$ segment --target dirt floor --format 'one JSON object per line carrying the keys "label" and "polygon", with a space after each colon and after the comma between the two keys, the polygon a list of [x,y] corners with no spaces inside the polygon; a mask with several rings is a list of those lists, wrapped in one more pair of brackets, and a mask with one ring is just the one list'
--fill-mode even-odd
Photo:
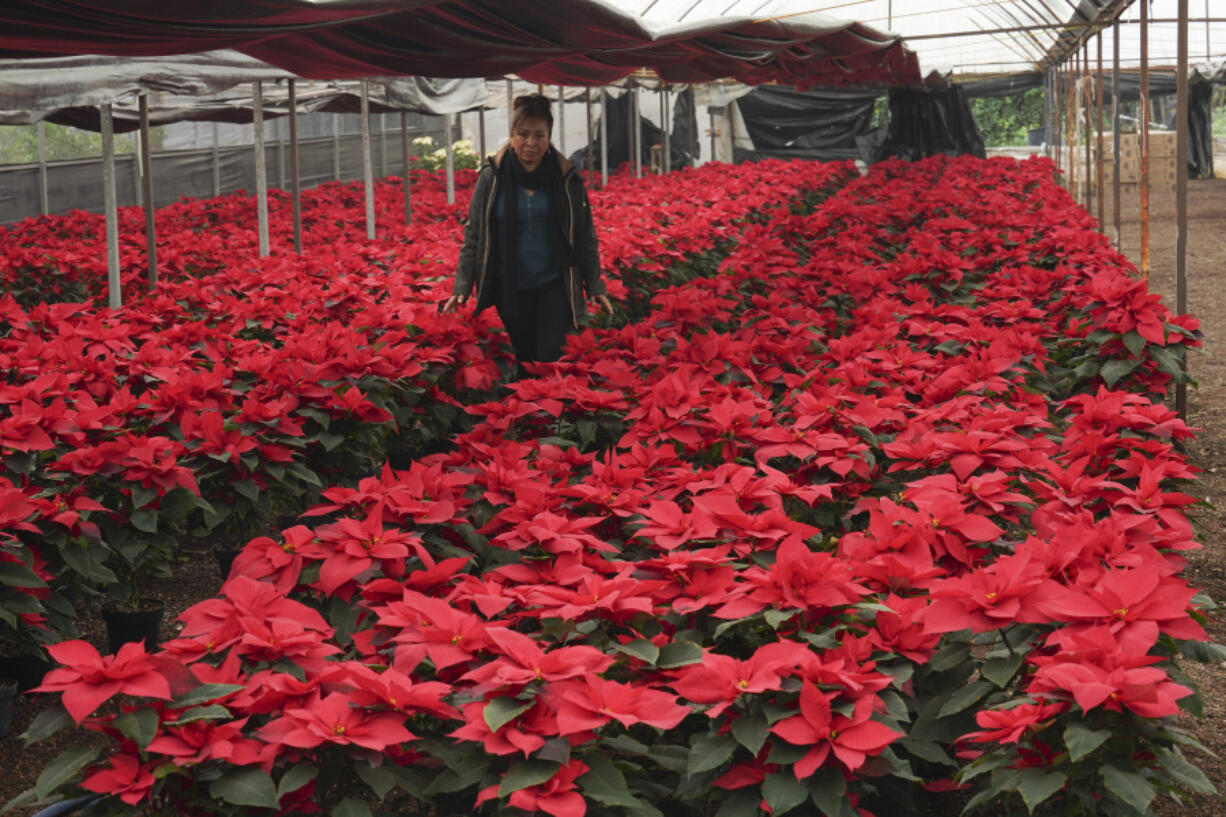
{"label": "dirt floor", "polygon": [[[1204,340],[1204,351],[1191,357],[1190,371],[1199,384],[1188,392],[1188,422],[1199,430],[1190,448],[1190,461],[1204,472],[1193,493],[1217,507],[1193,509],[1204,549],[1192,557],[1188,578],[1192,585],[1207,592],[1222,608],[1208,629],[1215,641],[1226,644],[1226,178],[1188,182],[1187,278],[1189,311],[1200,319]],[[1208,774],[1220,791],[1226,794],[1226,664],[1192,665],[1187,670],[1200,687],[1205,701],[1204,721],[1186,724],[1219,758],[1189,757]],[[1151,287],[1172,310],[1175,306],[1176,238],[1175,195],[1156,193],[1151,198]],[[1140,205],[1136,198],[1125,198],[1121,210],[1122,249],[1139,267],[1140,251]],[[1226,799],[1200,796],[1193,805],[1166,804],[1158,810],[1165,817],[1226,817]],[[1108,192],[1105,211],[1108,236],[1113,232],[1113,206]],[[1096,203],[1090,211],[1098,214]]]}
{"label": "dirt floor", "polygon": [[[1224,608],[1208,629],[1214,640],[1226,644],[1226,179],[1189,182],[1189,218],[1187,274],[1190,311],[1201,319],[1205,350],[1192,359],[1191,370],[1199,385],[1189,391],[1189,424],[1201,429],[1191,446],[1191,459],[1204,473],[1194,492],[1216,506],[1194,510],[1204,549],[1192,557],[1189,578],[1193,585],[1208,592]],[[15,701],[12,737],[0,739],[0,767],[7,771],[0,779],[0,807],[34,783],[41,768],[67,746],[89,740],[89,736],[66,734],[27,750],[18,738],[42,703],[20,695]],[[1226,662],[1215,665],[1190,665],[1187,670],[1200,687],[1206,703],[1203,721],[1190,720],[1186,725],[1218,758],[1192,757],[1222,792],[1226,792]],[[153,590],[168,602],[162,636],[173,637],[173,620],[185,607],[214,594],[221,581],[211,553],[203,549],[192,551],[175,580]],[[1174,309],[1176,232],[1174,195],[1155,193],[1151,199],[1151,287]],[[1162,817],[1226,817],[1226,801],[1219,797],[1198,797],[1190,804],[1162,803],[1157,810]],[[1125,198],[1122,210],[1122,249],[1136,264],[1140,261],[1139,202]],[[82,622],[83,636],[102,647],[105,641],[100,622]],[[1106,208],[1107,231],[1112,234],[1112,207],[1109,199]],[[15,810],[17,817],[32,813],[30,809]]]}

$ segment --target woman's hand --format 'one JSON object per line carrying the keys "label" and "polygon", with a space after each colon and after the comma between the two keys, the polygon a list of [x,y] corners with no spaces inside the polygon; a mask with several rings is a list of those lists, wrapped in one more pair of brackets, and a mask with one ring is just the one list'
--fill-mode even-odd
{"label": "woman's hand", "polygon": [[601,310],[610,315],[614,314],[612,304],[607,294],[601,294],[594,297],[595,303],[597,303]]}
{"label": "woman's hand", "polygon": [[453,294],[442,304],[441,313],[450,313],[456,311],[458,307],[466,302],[468,296],[457,294]]}

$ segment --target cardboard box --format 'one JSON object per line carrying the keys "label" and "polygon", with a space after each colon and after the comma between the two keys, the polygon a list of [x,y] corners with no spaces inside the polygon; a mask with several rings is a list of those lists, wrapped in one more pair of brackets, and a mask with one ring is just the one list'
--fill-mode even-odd
{"label": "cardboard box", "polygon": [[1155,131],[1151,130],[1149,133],[1149,147],[1151,157],[1175,157],[1177,146],[1177,133],[1172,131]]}

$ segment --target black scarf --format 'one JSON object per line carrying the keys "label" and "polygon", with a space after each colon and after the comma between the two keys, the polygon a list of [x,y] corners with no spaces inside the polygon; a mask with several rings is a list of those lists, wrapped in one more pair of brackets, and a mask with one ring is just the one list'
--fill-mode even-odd
{"label": "black scarf", "polygon": [[551,146],[535,169],[527,172],[512,149],[507,151],[498,170],[498,187],[503,198],[502,216],[498,228],[498,280],[502,290],[500,299],[502,306],[513,313],[517,312],[518,294],[517,270],[518,228],[518,215],[517,188],[546,192],[553,217],[551,266],[563,273],[574,263],[574,252],[567,235],[567,201],[560,164]]}

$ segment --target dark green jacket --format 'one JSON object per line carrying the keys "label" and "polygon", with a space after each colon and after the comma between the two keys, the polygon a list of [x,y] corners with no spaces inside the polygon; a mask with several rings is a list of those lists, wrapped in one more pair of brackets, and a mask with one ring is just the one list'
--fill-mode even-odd
{"label": "dark green jacket", "polygon": [[[510,146],[506,146],[489,159],[481,169],[474,189],[453,288],[453,294],[467,296],[476,288],[476,312],[494,304],[494,273],[491,257],[491,229],[490,216],[497,191],[498,167]],[[554,156],[561,166],[568,206],[566,210],[568,235],[575,252],[576,264],[562,271],[562,278],[571,304],[573,323],[576,327],[586,308],[586,298],[607,293],[602,281],[597,240],[588,199],[581,175],[574,165],[554,149],[544,160]]]}

